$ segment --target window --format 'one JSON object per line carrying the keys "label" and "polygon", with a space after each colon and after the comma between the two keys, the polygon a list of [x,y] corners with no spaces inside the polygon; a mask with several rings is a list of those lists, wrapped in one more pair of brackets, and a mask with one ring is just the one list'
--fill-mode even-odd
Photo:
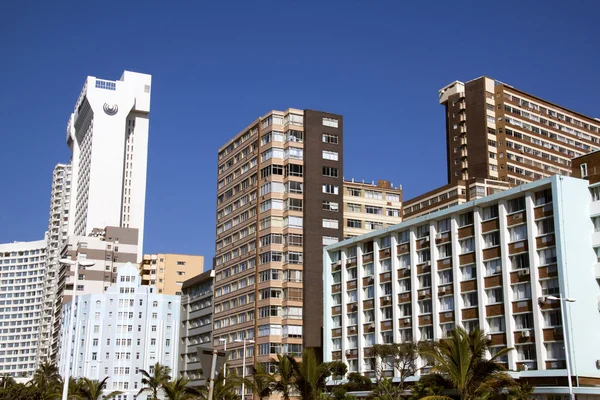
{"label": "window", "polygon": [[545,249],[541,250],[538,252],[540,261],[540,265],[544,265],[556,263],[557,261],[556,252],[556,248],[548,248],[550,249]]}
{"label": "window", "polygon": [[527,344],[529,345],[523,345],[515,346],[515,348],[517,352],[517,360],[519,361],[530,360],[536,360],[536,356],[535,345],[531,345]]}
{"label": "window", "polygon": [[338,185],[324,184],[323,183],[322,189],[323,193],[336,195],[339,193],[339,189]]}
{"label": "window", "polygon": [[504,317],[498,317],[496,318],[489,318],[488,320],[489,328],[489,332],[491,333],[495,333],[504,332],[505,330],[505,321]]}
{"label": "window", "polygon": [[523,197],[519,197],[521,198],[512,199],[507,202],[507,211],[508,213],[512,213],[520,211],[525,209],[525,198]]}
{"label": "window", "polygon": [[484,244],[484,248],[488,248],[498,246],[500,243],[500,236],[498,231],[496,231],[491,233],[485,234],[483,236]]}
{"label": "window", "polygon": [[458,223],[459,227],[463,227],[468,225],[472,225],[473,223],[473,213],[471,212],[467,212],[469,213],[466,213],[459,215],[459,218]]}
{"label": "window", "polygon": [[512,242],[524,240],[527,238],[527,228],[525,224],[521,224],[523,225],[514,226],[509,228],[509,233],[510,241]]}
{"label": "window", "polygon": [[588,172],[587,165],[586,163],[582,163],[580,166],[581,179],[582,178],[586,178],[588,176]]}
{"label": "window", "polygon": [[498,207],[494,205],[494,206],[485,207],[482,211],[482,220],[486,221],[498,217]]}
{"label": "window", "polygon": [[529,268],[529,258],[528,254],[525,253],[513,256],[510,257],[512,270],[520,269]]}
{"label": "window", "polygon": [[499,288],[495,288],[486,290],[487,302],[487,304],[491,304],[500,303],[503,301],[503,296],[502,287],[497,287]]}
{"label": "window", "polygon": [[450,311],[454,310],[454,297],[452,296],[447,296],[440,298],[440,310],[443,311]]}
{"label": "window", "polygon": [[470,292],[462,295],[464,306],[465,307],[476,307],[478,304],[477,292]]}
{"label": "window", "polygon": [[338,137],[337,135],[329,134],[322,134],[322,140],[324,143],[337,144],[338,144]]}
{"label": "window", "polygon": [[537,206],[545,204],[552,202],[552,190],[550,189],[546,189],[535,193],[535,203]]}
{"label": "window", "polygon": [[383,249],[390,248],[391,246],[391,238],[390,236],[387,236],[380,238],[380,248]]}
{"label": "window", "polygon": [[476,271],[476,267],[473,263],[473,265],[468,265],[461,268],[462,280],[463,281],[469,280],[476,279],[477,275]]}
{"label": "window", "polygon": [[339,203],[331,201],[323,201],[323,210],[332,211],[337,212],[339,209]]}
{"label": "window", "polygon": [[559,283],[558,279],[549,279],[541,281],[542,293],[544,295],[556,295],[560,293],[559,287]]}
{"label": "window", "polygon": [[328,236],[323,236],[323,238],[322,242],[323,246],[331,245],[332,244],[340,242],[338,241],[340,240],[336,237]]}
{"label": "window", "polygon": [[425,300],[423,301],[419,301],[418,303],[419,307],[419,311],[420,315],[424,314],[428,314],[432,313],[432,304],[431,300]]}
{"label": "window", "polygon": [[339,222],[338,220],[330,219],[323,219],[322,222],[322,227],[326,228],[337,229],[339,228]]}
{"label": "window", "polygon": [[451,257],[452,253],[452,248],[450,243],[448,243],[438,246],[439,253],[439,257],[442,258],[444,258]]}
{"label": "window", "polygon": [[377,207],[373,206],[365,205],[365,212],[368,214],[382,215],[383,214],[383,210],[381,207]]}
{"label": "window", "polygon": [[386,211],[387,216],[392,217],[400,217],[400,211],[399,209],[387,208]]}
{"label": "window", "polygon": [[322,158],[326,160],[338,161],[338,153],[336,152],[324,150],[322,152]]}
{"label": "window", "polygon": [[530,283],[524,283],[522,284],[517,284],[513,286],[513,295],[515,300],[531,299],[531,288]]}
{"label": "window", "polygon": [[382,200],[382,193],[377,191],[365,190],[365,198],[380,200]]}
{"label": "window", "polygon": [[323,126],[333,127],[334,128],[338,128],[338,120],[333,118],[325,117],[324,118],[323,116],[322,121]]}
{"label": "window", "polygon": [[437,229],[438,233],[440,233],[450,231],[450,219],[448,218],[444,219],[437,222]]}
{"label": "window", "polygon": [[352,228],[361,228],[362,226],[362,222],[359,220],[348,219],[347,222],[347,227]]}
{"label": "window", "polygon": [[325,167],[322,167],[323,172],[323,176],[332,177],[338,177],[339,175],[338,168],[323,166]]}
{"label": "window", "polygon": [[348,188],[348,194],[349,196],[360,197],[361,195],[361,189],[353,188]]}
{"label": "window", "polygon": [[469,238],[459,241],[459,243],[461,254],[469,253],[474,251],[474,239],[472,238]]}
{"label": "window", "polygon": [[448,284],[452,283],[453,279],[452,278],[452,271],[451,269],[447,269],[439,272],[439,282],[441,285]]}
{"label": "window", "polygon": [[532,329],[533,327],[533,317],[531,313],[526,313],[524,314],[520,314],[514,315],[515,325],[515,329],[519,330],[528,329]]}
{"label": "window", "polygon": [[351,212],[361,212],[361,206],[360,204],[348,203],[347,206],[348,211]]}
{"label": "window", "polygon": [[388,193],[386,195],[386,201],[389,202],[400,202],[400,195],[396,194],[392,194]]}
{"label": "window", "polygon": [[398,233],[398,241],[400,244],[409,242],[410,234],[410,232],[408,231],[403,231]]}
{"label": "window", "polygon": [[538,235],[543,235],[547,234],[552,233],[554,232],[554,228],[553,219],[551,218],[545,218],[547,219],[543,219],[536,222],[538,233]]}
{"label": "window", "polygon": [[501,273],[502,268],[502,264],[501,259],[493,259],[495,260],[485,261],[484,263],[486,271],[486,276],[496,275]]}
{"label": "window", "polygon": [[545,344],[547,359],[565,360],[565,355],[564,344],[562,343],[555,342],[551,343],[545,343]]}

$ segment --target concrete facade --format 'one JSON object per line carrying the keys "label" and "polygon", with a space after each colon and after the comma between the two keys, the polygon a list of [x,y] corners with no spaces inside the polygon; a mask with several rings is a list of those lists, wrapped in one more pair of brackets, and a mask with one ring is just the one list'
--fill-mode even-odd
{"label": "concrete facade", "polygon": [[0,375],[10,375],[19,381],[23,381],[32,376],[37,366],[37,357],[41,319],[44,302],[44,281],[46,273],[47,243],[45,239],[31,242],[18,242],[6,244],[0,244],[0,267],[1,271],[0,284],[0,342]]}
{"label": "concrete facade", "polygon": [[[138,229],[114,227],[92,230],[89,236],[80,236],[72,235],[68,237],[62,248],[60,257],[73,260],[80,259],[94,262],[94,265],[86,267],[81,266],[77,272],[77,295],[93,294],[102,294],[116,281],[119,268],[129,263],[136,263],[138,251],[137,241],[138,237]],[[55,313],[53,333],[52,359],[57,360],[61,328],[61,317],[64,313],[63,306],[72,299],[76,271],[74,265],[61,264],[58,276],[57,289],[55,299]]]}
{"label": "concrete facade", "polygon": [[87,78],[68,122],[66,140],[72,152],[72,191],[69,235],[87,236],[95,228],[107,226],[129,227],[138,229],[138,246],[137,262],[141,261],[143,245],[149,119],[150,106],[151,75],[125,71],[119,81],[102,80],[91,76]]}
{"label": "concrete facade", "polygon": [[[374,344],[419,340],[439,340],[457,325],[470,329],[478,326],[490,335],[493,352],[506,347],[514,348],[503,361],[511,374],[536,386],[536,394],[546,396],[567,394],[566,382],[564,322],[576,394],[598,396],[600,390],[589,387],[600,384],[600,342],[597,336],[600,331],[598,254],[600,250],[594,227],[596,216],[600,217],[600,187],[596,196],[586,180],[554,176],[545,179],[413,219],[392,227],[329,246],[324,250],[325,312],[325,360],[344,360],[349,366],[349,370],[370,374],[369,348]],[[577,302],[565,304],[565,322],[560,317],[561,303],[545,298],[550,295],[576,298]],[[421,373],[429,368],[424,359],[420,361]]]}
{"label": "concrete facade", "polygon": [[212,348],[213,308],[213,298],[214,270],[210,270],[185,281],[181,288],[183,293],[181,297],[181,325],[180,338],[179,375],[189,381],[188,386],[198,387],[206,384],[198,356],[198,346]]}
{"label": "concrete facade", "polygon": [[[157,294],[155,288],[142,286],[136,265],[128,263],[119,268],[116,282],[103,293],[80,295],[76,296],[76,306],[73,330],[71,328],[70,314],[72,303],[67,303],[63,308],[59,364],[59,372],[64,377],[69,364],[71,369],[71,376],[79,378],[84,377],[99,380],[109,377],[106,391],[118,390],[124,392],[120,395],[122,400],[134,400],[142,385],[139,370],[143,369],[151,373],[153,365],[158,362],[171,368],[173,377],[178,375],[180,297],[167,295]],[[67,355],[67,343],[70,339],[73,352]],[[149,399],[151,395],[141,396]]]}
{"label": "concrete facade", "polygon": [[172,254],[145,254],[139,266],[140,274],[142,277],[142,284],[155,286],[158,293],[181,295],[183,282],[204,272],[204,257],[196,255]]}

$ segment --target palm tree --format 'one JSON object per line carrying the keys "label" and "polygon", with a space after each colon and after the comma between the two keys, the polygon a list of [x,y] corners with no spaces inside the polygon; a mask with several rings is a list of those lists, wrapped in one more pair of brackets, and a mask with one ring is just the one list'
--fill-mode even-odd
{"label": "palm tree", "polygon": [[169,367],[161,364],[157,362],[153,367],[152,371],[151,369],[152,374],[142,369],[139,371],[142,375],[141,383],[146,386],[141,388],[137,395],[138,396],[149,391],[152,395],[152,400],[158,400],[158,393],[163,385],[171,380],[171,376],[170,375],[171,371]]}
{"label": "palm tree", "polygon": [[16,382],[14,378],[10,375],[3,375],[0,379],[0,388],[4,388],[5,389],[10,387],[16,384]]}
{"label": "palm tree", "polygon": [[108,377],[105,377],[102,381],[87,379],[89,378],[82,378],[78,380],[78,386],[79,392],[77,398],[81,400],[98,400],[102,399],[109,400],[123,393],[119,391],[114,391],[104,396],[103,393],[107,383]]}
{"label": "palm tree", "polygon": [[180,378],[175,380],[164,383],[162,387],[167,400],[187,400],[195,398],[196,394],[195,390],[186,386],[188,382],[185,378]]}
{"label": "palm tree", "polygon": [[[469,332],[461,328],[455,328],[449,338],[445,339],[428,349],[422,350],[421,355],[435,362],[431,371],[440,375],[451,383],[452,387],[457,390],[462,400],[472,400],[484,398],[499,392],[502,388],[513,386],[515,381],[506,373],[504,367],[496,361],[513,349],[508,348],[501,350],[490,359],[484,358],[491,342],[481,330],[475,329]],[[423,398],[427,400],[439,400],[443,399],[450,400],[451,397],[431,395]]]}
{"label": "palm tree", "polygon": [[325,386],[325,379],[331,374],[329,365],[318,362],[315,354],[312,349],[305,349],[302,355],[302,359],[299,363],[292,355],[286,355],[292,365],[294,380],[294,385],[303,400],[317,400],[320,396]]}
{"label": "palm tree", "polygon": [[271,360],[277,365],[277,369],[274,375],[276,380],[274,391],[281,393],[283,400],[290,400],[290,392],[292,387],[294,383],[294,372],[293,367],[289,359],[286,355],[277,354],[277,359]]}
{"label": "palm tree", "polygon": [[508,399],[513,400],[525,400],[529,399],[533,397],[533,392],[534,388],[525,381],[521,381],[513,388],[509,391],[508,395]]}
{"label": "palm tree", "polygon": [[31,380],[28,384],[37,387],[41,392],[40,396],[44,398],[50,395],[60,392],[62,380],[57,368],[55,364],[45,362],[39,366],[37,370],[35,371]]}
{"label": "palm tree", "polygon": [[269,397],[273,392],[275,388],[276,382],[274,377],[266,371],[265,367],[261,364],[257,364],[254,369],[253,375],[249,378],[245,379],[245,385],[252,389],[252,392],[261,400]]}
{"label": "palm tree", "polygon": [[[215,379],[213,392],[213,399],[226,400],[238,400],[240,396],[235,393],[236,389],[241,385],[241,380],[234,371],[229,371],[226,378],[221,370]],[[201,387],[197,390],[198,398],[201,400],[208,400],[208,388],[206,385]]]}

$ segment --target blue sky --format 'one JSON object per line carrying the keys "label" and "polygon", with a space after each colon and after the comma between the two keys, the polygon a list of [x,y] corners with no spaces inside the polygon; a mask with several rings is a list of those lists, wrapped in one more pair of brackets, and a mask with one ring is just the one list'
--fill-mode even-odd
{"label": "blue sky", "polygon": [[146,210],[145,252],[175,252],[214,255],[216,170],[217,148],[257,117],[272,109],[299,108],[321,109],[345,115],[345,176],[368,180],[386,179],[403,186],[406,199],[446,183],[444,113],[436,98],[438,89],[455,80],[467,81],[484,74],[588,115],[600,117],[598,68],[600,51],[597,17],[600,11],[598,2],[417,2],[407,5],[400,1],[284,1],[104,2],[97,9],[86,2],[38,2],[6,2],[0,11],[0,74],[2,81],[0,100],[0,147],[2,194],[0,198],[0,243],[41,238],[47,226],[52,167],[58,162],[68,162],[70,154],[64,140],[67,120],[87,74],[107,79],[118,79],[124,69],[153,74]]}

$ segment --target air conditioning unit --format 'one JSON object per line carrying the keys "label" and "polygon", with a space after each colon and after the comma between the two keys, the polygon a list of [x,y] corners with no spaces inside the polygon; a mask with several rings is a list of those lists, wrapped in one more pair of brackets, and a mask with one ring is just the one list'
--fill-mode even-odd
{"label": "air conditioning unit", "polygon": [[390,295],[386,295],[381,298],[385,301],[391,301],[391,297]]}
{"label": "air conditioning unit", "polygon": [[600,369],[600,360],[596,360],[596,368],[599,369]]}
{"label": "air conditioning unit", "polygon": [[345,353],[347,355],[351,355],[352,353],[352,351],[350,350],[346,350]]}
{"label": "air conditioning unit", "polygon": [[424,242],[429,242],[429,236],[427,236],[423,238]]}
{"label": "air conditioning unit", "polygon": [[513,219],[520,219],[524,216],[522,214],[516,214]]}
{"label": "air conditioning unit", "polygon": [[431,264],[431,262],[430,261],[426,261],[424,264],[424,266],[430,266]]}
{"label": "air conditioning unit", "polygon": [[375,328],[375,324],[374,323],[370,323],[368,326],[368,328],[373,329]]}
{"label": "air conditioning unit", "polygon": [[407,268],[406,269],[410,271],[411,270],[411,266],[409,265],[405,267]]}
{"label": "air conditioning unit", "polygon": [[337,266],[341,266],[342,263],[341,260],[338,261],[334,264]]}
{"label": "air conditioning unit", "polygon": [[529,337],[531,336],[531,332],[529,331],[522,331],[521,336],[524,337]]}
{"label": "air conditioning unit", "polygon": [[437,239],[435,240],[440,240],[442,239],[442,235],[441,233],[437,233],[435,238]]}
{"label": "air conditioning unit", "polygon": [[551,362],[550,364],[550,368],[555,369],[560,368],[560,363],[558,362]]}

